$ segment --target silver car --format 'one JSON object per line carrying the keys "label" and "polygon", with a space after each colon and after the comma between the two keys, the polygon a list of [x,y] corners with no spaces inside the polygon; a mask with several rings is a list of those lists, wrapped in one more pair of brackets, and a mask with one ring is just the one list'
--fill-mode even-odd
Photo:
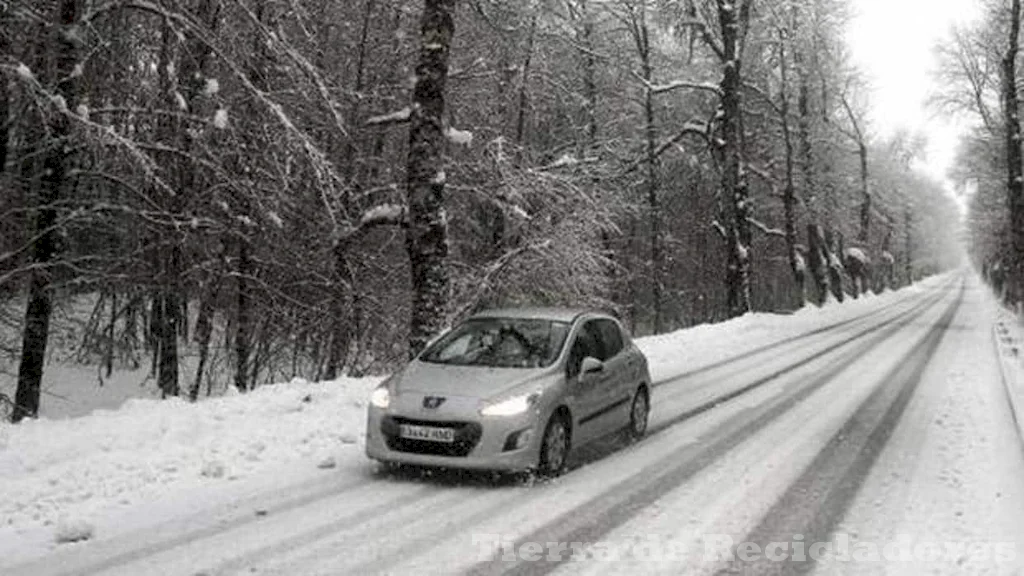
{"label": "silver car", "polygon": [[591,311],[540,308],[496,310],[476,314],[441,336],[406,366],[373,391],[368,411],[366,450],[368,457],[383,462],[461,468],[518,471],[534,470],[545,477],[563,473],[571,450],[613,432],[622,431],[637,439],[647,431],[651,380],[646,359],[616,319],[608,315]]}

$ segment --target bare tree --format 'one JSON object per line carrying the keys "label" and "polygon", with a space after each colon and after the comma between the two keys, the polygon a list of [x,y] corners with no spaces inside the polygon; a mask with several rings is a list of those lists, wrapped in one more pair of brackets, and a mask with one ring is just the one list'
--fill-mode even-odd
{"label": "bare tree", "polygon": [[446,180],[442,157],[445,141],[443,123],[449,54],[454,28],[453,16],[456,0],[425,0],[421,21],[419,55],[410,117],[409,144],[406,191],[408,211],[408,226],[406,230],[406,248],[410,263],[413,293],[409,337],[409,355],[418,354],[432,337],[443,329],[450,292],[450,276],[446,260],[448,256],[448,227],[444,195]]}
{"label": "bare tree", "polygon": [[59,236],[57,205],[68,192],[72,144],[72,116],[77,106],[78,86],[76,68],[79,62],[79,50],[83,32],[78,28],[82,10],[78,0],[62,0],[57,4],[55,23],[49,35],[42,40],[53,54],[56,62],[55,77],[54,109],[50,112],[48,130],[50,137],[45,146],[42,181],[33,229],[34,237],[31,247],[32,270],[30,280],[15,401],[12,419],[15,423],[38,414],[42,379],[49,336],[49,328],[53,305],[52,278],[54,271],[52,264],[58,252]]}
{"label": "bare tree", "polygon": [[1021,0],[1011,0],[1008,39],[1001,67],[1001,92],[1003,107],[1007,178],[1006,183],[1012,251],[1007,255],[1011,272],[1011,301],[1015,303],[1021,302],[1024,291],[1024,175],[1022,171],[1021,124],[1020,126],[1017,68],[1017,59],[1020,46]]}
{"label": "bare tree", "polygon": [[867,247],[869,242],[870,225],[872,210],[872,198],[869,181],[868,136],[866,129],[865,113],[856,100],[855,88],[859,85],[859,80],[852,75],[847,78],[844,89],[838,96],[848,125],[844,126],[840,125],[838,129],[856,146],[859,170],[859,189],[860,195],[859,224],[857,239],[862,246]]}

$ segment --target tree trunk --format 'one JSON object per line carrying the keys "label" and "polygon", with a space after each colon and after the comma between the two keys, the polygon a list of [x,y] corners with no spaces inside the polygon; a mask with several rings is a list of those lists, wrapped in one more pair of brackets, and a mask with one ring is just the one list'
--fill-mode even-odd
{"label": "tree trunk", "polygon": [[[150,332],[154,345],[153,367],[157,377],[157,383],[163,398],[178,394],[177,321],[177,311],[181,308],[176,305],[177,287],[180,270],[175,253],[180,253],[179,237],[172,228],[165,233],[165,237],[153,240],[158,246],[154,258],[159,273],[157,289],[153,299],[150,323]],[[165,22],[161,31],[161,45],[158,58],[158,87],[168,110],[177,108],[172,71],[175,65],[174,46],[176,36],[169,23]],[[156,134],[157,140],[166,147],[174,146],[181,131],[177,120],[165,114],[157,119]],[[173,170],[182,178],[186,177],[190,170],[182,171],[181,160],[170,154],[165,154],[168,170]],[[182,202],[180,190],[167,198],[167,211],[176,218]]]}
{"label": "tree trunk", "polygon": [[532,16],[526,51],[524,56],[519,88],[515,140],[515,144],[522,145],[525,138],[526,120],[528,101],[528,87],[529,77],[534,48],[537,20],[537,15]]}
{"label": "tree trunk", "polygon": [[180,392],[179,385],[178,332],[180,325],[180,307],[179,284],[176,279],[181,277],[181,256],[179,247],[173,246],[166,258],[164,271],[165,285],[159,297],[160,315],[162,319],[158,334],[160,351],[158,365],[158,384],[162,397],[177,396]]}
{"label": "tree trunk", "polygon": [[789,265],[800,294],[800,306],[804,305],[805,283],[805,272],[806,264],[797,249],[796,206],[796,194],[794,178],[795,165],[794,158],[795,153],[790,122],[790,104],[788,74],[788,65],[786,57],[785,32],[780,31],[780,105],[779,105],[785,150],[785,179],[783,191],[784,229]]}
{"label": "tree trunk", "polygon": [[905,270],[906,282],[908,286],[912,284],[914,280],[913,275],[913,253],[912,230],[912,211],[910,206],[906,206],[904,215],[905,239]]}
{"label": "tree trunk", "polygon": [[[32,245],[30,256],[33,267],[30,277],[28,299],[12,421],[18,422],[27,417],[33,418],[38,415],[41,389],[52,308],[52,289],[51,285],[52,265],[58,250],[59,232],[54,229],[57,221],[56,205],[61,198],[69,164],[71,125],[68,115],[59,111],[50,111],[49,118],[50,140],[46,146],[39,202],[34,225],[35,240]],[[78,50],[76,43],[80,7],[77,0],[60,0],[57,9],[57,28],[52,37],[52,48],[56,54],[57,94],[63,99],[66,110],[74,110],[78,92],[77,82],[72,72],[77,64]]]}
{"label": "tree trunk", "polygon": [[[10,100],[10,90],[12,81],[5,77],[0,79],[0,174],[4,173],[6,169],[6,165],[9,154],[11,127]],[[7,34],[0,34],[0,54],[10,54],[10,43]]]}
{"label": "tree trunk", "polygon": [[250,390],[250,358],[252,350],[252,325],[249,278],[253,273],[254,268],[248,240],[241,238],[238,242],[236,288],[236,301],[235,348],[236,358],[235,387],[242,392]]}
{"label": "tree trunk", "polygon": [[[664,332],[664,318],[662,284],[663,256],[661,233],[661,210],[659,196],[659,164],[657,152],[657,130],[654,107],[654,95],[652,90],[646,90],[644,100],[645,140],[647,159],[647,189],[649,245],[651,266],[651,288],[654,317],[653,326],[654,335]],[[649,86],[653,81],[653,67],[651,61],[651,48],[645,8],[646,4],[641,4],[639,18],[634,33],[641,61],[642,74],[645,81]]]}
{"label": "tree trunk", "polygon": [[113,359],[115,352],[115,340],[116,322],[118,315],[118,304],[117,291],[111,288],[108,293],[110,301],[110,313],[105,333],[106,338],[104,356],[104,365],[106,377],[110,378],[113,368]]}
{"label": "tree trunk", "polygon": [[[322,377],[327,380],[335,380],[343,370],[353,334],[353,318],[358,315],[354,308],[359,304],[358,287],[349,257],[351,246],[347,243],[340,243],[333,248],[333,287],[330,306],[330,340],[326,367]],[[368,41],[370,28],[376,8],[376,0],[366,0],[364,4],[359,46],[356,61],[354,91],[360,95],[365,88],[366,62],[370,46]],[[342,200],[345,210],[354,211],[352,198],[361,189],[360,178],[356,169],[357,159],[357,146],[353,136],[349,136],[345,142],[343,171],[350,188],[355,194],[347,193]],[[349,112],[349,117],[355,122],[361,121],[363,98],[355,98]]]}
{"label": "tree trunk", "polygon": [[887,289],[895,288],[893,279],[894,265],[891,250],[894,227],[892,221],[890,220],[883,240],[879,257],[879,263],[880,269],[876,275],[875,282],[875,293],[879,294],[883,292]]}
{"label": "tree trunk", "polygon": [[449,51],[454,28],[453,16],[456,0],[425,0],[421,23],[421,39],[410,121],[407,184],[408,227],[406,231],[406,247],[410,263],[413,295],[410,320],[409,349],[410,357],[418,354],[432,337],[443,329],[450,295],[450,274],[446,262],[449,250],[447,220],[444,203],[445,184],[443,166],[443,149],[445,144],[443,131],[444,95],[448,72]]}
{"label": "tree trunk", "polygon": [[750,253],[752,234],[750,222],[750,206],[748,184],[744,165],[743,150],[744,145],[742,99],[743,85],[741,71],[742,43],[749,16],[750,0],[744,1],[738,9],[733,2],[718,0],[718,16],[723,42],[724,77],[721,83],[721,112],[718,147],[723,161],[721,177],[721,192],[726,210],[726,237],[728,254],[726,276],[727,304],[729,317],[739,316],[751,311],[750,284]]}
{"label": "tree trunk", "polygon": [[[816,161],[812,136],[813,112],[811,106],[811,95],[810,76],[806,67],[806,59],[803,47],[797,46],[793,52],[794,66],[798,77],[797,98],[797,107],[798,117],[797,134],[803,189],[803,198],[811,219],[816,222],[821,222],[821,217],[817,196]],[[823,230],[819,224],[808,224],[808,264],[818,297],[818,305],[825,303],[831,290],[829,279],[829,265]],[[800,28],[799,9],[794,5],[793,12],[793,29],[795,37]]]}
{"label": "tree trunk", "polygon": [[860,184],[862,199],[860,210],[860,225],[858,239],[863,249],[867,250],[869,247],[870,216],[872,203],[872,198],[870,193],[868,180],[869,176],[868,165],[868,149],[861,136],[861,141],[858,142],[858,150],[860,169]]}
{"label": "tree trunk", "polygon": [[825,245],[828,267],[829,281],[832,293],[838,302],[843,302],[845,295],[843,286],[841,257],[842,243],[841,239],[837,242],[836,235],[830,227],[825,228]]}
{"label": "tree trunk", "polygon": [[825,247],[824,234],[821,225],[808,223],[807,227],[808,245],[808,263],[813,281],[815,285],[817,297],[816,303],[820,306],[826,304],[830,293],[827,251]]}
{"label": "tree trunk", "polygon": [[578,16],[581,21],[581,25],[578,29],[579,41],[582,48],[582,55],[583,93],[585,105],[584,116],[585,116],[586,134],[585,141],[589,147],[597,139],[598,128],[596,111],[597,105],[596,62],[593,46],[594,25],[592,17],[589,12],[589,7],[586,0],[579,0],[579,12]]}
{"label": "tree trunk", "polygon": [[1019,116],[1019,100],[1017,92],[1016,62],[1019,50],[1019,43],[1021,12],[1021,0],[1011,0],[1010,28],[1008,46],[1001,63],[1002,90],[1007,166],[1007,198],[1009,213],[1011,254],[1008,255],[1010,274],[1008,298],[1014,304],[1020,302],[1024,293],[1024,175],[1022,171],[1021,127]]}
{"label": "tree trunk", "polygon": [[337,280],[331,304],[332,328],[327,364],[323,378],[328,381],[338,378],[346,360],[351,341],[352,331],[352,304],[344,295],[354,293],[354,277],[348,255],[349,247],[348,242],[340,242],[334,249],[334,267]]}
{"label": "tree trunk", "polygon": [[199,347],[199,358],[193,383],[189,391],[189,399],[194,402],[198,399],[203,376],[209,356],[209,347],[212,334],[214,317],[216,310],[216,302],[219,292],[216,279],[212,276],[207,280],[208,284],[203,292],[195,328],[195,340]]}

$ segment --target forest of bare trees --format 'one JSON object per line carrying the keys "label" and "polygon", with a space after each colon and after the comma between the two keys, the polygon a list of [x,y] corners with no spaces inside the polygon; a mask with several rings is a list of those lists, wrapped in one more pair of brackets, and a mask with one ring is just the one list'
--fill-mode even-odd
{"label": "forest of bare trees", "polygon": [[979,21],[956,29],[951,44],[939,48],[942,84],[947,88],[934,97],[940,110],[956,113],[968,119],[972,128],[966,137],[962,138],[952,175],[958,187],[970,200],[967,228],[972,259],[1007,305],[1019,308],[1024,302],[1024,175],[1022,161],[1019,91],[1022,81],[1020,48],[1021,0],[990,0],[984,4],[984,12]]}
{"label": "forest of bare trees", "polygon": [[[868,119],[870,88],[853,65],[842,38],[849,8],[843,0],[217,0],[7,0],[0,7],[0,320],[0,361],[17,389],[0,388],[13,402],[14,420],[37,415],[53,316],[86,308],[89,319],[74,346],[79,360],[109,371],[137,363],[148,365],[163,395],[195,397],[227,382],[241,390],[291,377],[324,378],[383,370],[408,357],[454,319],[485,306],[526,304],[590,306],[614,310],[640,336],[763,310],[783,311],[903,285],[956,264],[958,212],[938,185],[910,168],[924,147],[913,133],[885,137]],[[999,179],[1016,213],[1016,235],[989,236],[990,225],[970,229],[980,258],[1022,253],[1018,103],[1000,94],[1000,74],[1015,77],[1017,35],[996,14],[980,31],[963,31],[947,54],[953,82],[944,104],[977,109],[982,127],[962,151],[963,181],[978,187],[977,203],[992,202]],[[1007,259],[1019,287],[1024,263]],[[996,169],[1016,149],[1009,177]]]}

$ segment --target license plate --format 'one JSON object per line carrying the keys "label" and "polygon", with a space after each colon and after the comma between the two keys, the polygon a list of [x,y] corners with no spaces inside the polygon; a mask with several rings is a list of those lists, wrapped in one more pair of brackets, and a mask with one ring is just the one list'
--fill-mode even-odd
{"label": "license plate", "polygon": [[455,439],[454,429],[425,426],[411,425],[402,424],[400,427],[400,437],[407,439],[424,440],[428,441],[448,443],[453,443]]}

